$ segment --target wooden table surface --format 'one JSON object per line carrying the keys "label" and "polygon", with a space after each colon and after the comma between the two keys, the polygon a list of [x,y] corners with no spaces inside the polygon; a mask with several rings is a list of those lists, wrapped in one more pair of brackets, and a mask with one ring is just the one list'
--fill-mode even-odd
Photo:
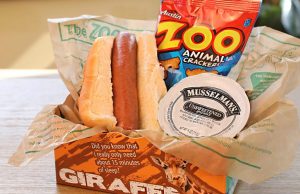
{"label": "wooden table surface", "polygon": [[[7,164],[8,159],[16,149],[35,115],[47,104],[58,104],[62,102],[68,93],[62,82],[54,71],[10,71],[0,70],[0,155],[0,194],[63,194],[84,193],[88,194],[97,193],[92,191],[64,186],[56,185],[55,180],[54,160],[53,153],[29,164],[27,167],[12,167]],[[235,194],[276,194],[280,193],[291,194],[300,194],[300,149],[299,149],[294,163],[290,169],[284,173],[273,178],[267,182],[256,185],[249,185],[240,182],[237,187]],[[299,99],[300,89],[289,95],[294,101]],[[300,101],[298,100],[297,105],[300,109]]]}

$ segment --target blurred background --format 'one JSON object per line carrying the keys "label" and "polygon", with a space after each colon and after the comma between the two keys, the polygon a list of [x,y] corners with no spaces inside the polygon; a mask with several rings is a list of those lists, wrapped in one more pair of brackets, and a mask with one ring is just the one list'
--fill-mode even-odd
{"label": "blurred background", "polygon": [[92,15],[99,15],[110,14],[119,17],[135,19],[156,19],[159,12],[160,0],[74,0],[0,0],[0,68],[29,69],[34,69],[55,68],[54,59],[51,42],[48,30],[47,18],[73,17],[85,14]]}
{"label": "blurred background", "polygon": [[[84,1],[78,0],[0,0],[0,69],[48,69],[55,68],[52,47],[48,31],[47,18],[72,17],[78,16],[83,14],[96,15],[110,14],[119,17],[134,19],[151,19],[156,20],[159,12],[160,0],[86,0]],[[300,0],[264,0],[260,15],[256,25],[265,25],[291,34],[300,37]]]}

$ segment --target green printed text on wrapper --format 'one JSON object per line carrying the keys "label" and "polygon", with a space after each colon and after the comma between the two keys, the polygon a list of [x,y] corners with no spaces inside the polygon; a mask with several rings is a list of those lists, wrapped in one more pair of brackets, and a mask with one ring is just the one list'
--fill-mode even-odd
{"label": "green printed text on wrapper", "polygon": [[251,80],[253,88],[253,90],[249,96],[250,100],[254,100],[258,97],[265,91],[276,81],[280,78],[282,74],[278,73],[262,72],[256,72],[258,73],[253,73],[251,76]]}
{"label": "green printed text on wrapper", "polygon": [[118,25],[107,22],[94,19],[92,19],[87,22],[81,23],[76,23],[64,24],[58,23],[58,25],[61,41],[65,41],[74,40],[82,42],[90,45],[94,42],[97,37],[108,36],[116,36],[119,32],[124,31],[134,31],[138,32],[141,31],[145,31],[143,30],[135,29],[131,29]]}

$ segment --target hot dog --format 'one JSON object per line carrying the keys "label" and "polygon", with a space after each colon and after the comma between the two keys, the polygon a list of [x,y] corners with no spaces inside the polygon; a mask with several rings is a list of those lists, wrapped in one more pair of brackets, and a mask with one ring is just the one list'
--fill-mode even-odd
{"label": "hot dog", "polygon": [[113,94],[113,100],[114,114],[117,119],[117,126],[129,130],[138,129],[139,125],[138,95],[137,84],[137,47],[136,38],[134,34],[124,32],[119,33],[114,41],[112,57],[112,72]]}
{"label": "hot dog", "polygon": [[158,61],[155,39],[153,34],[145,33],[140,33],[137,37],[133,34],[125,32],[121,32],[116,38],[112,37],[101,37],[96,40],[89,54],[85,67],[83,84],[78,103],[80,117],[84,124],[90,127],[103,127],[108,129],[112,129],[116,126],[129,130],[140,129],[148,129],[155,130],[160,129],[157,119],[158,109],[158,102],[166,94],[166,88],[163,78],[163,73]]}

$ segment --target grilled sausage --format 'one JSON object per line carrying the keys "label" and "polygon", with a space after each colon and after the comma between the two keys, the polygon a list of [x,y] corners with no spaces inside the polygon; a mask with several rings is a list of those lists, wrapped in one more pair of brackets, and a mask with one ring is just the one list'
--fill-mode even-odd
{"label": "grilled sausage", "polygon": [[135,35],[127,32],[122,32],[118,34],[114,41],[112,56],[112,76],[113,90],[114,114],[117,119],[117,126],[121,127],[125,129],[130,130],[138,129],[139,125],[138,99],[137,82],[137,46],[136,39]]}

